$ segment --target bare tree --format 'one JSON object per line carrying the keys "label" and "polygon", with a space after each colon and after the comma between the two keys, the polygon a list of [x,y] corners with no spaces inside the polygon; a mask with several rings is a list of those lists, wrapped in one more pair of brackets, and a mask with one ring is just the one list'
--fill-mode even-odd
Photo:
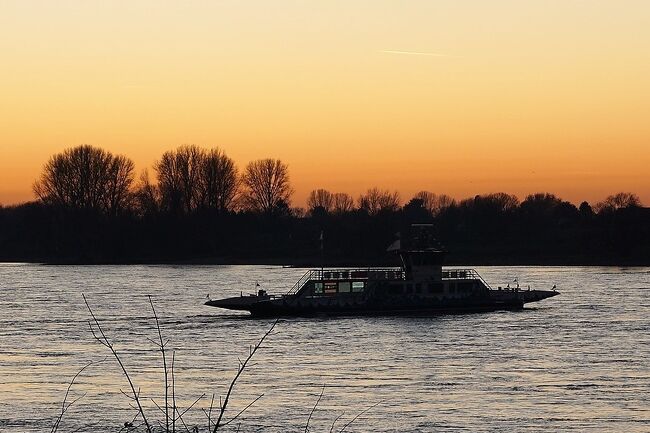
{"label": "bare tree", "polygon": [[399,194],[396,190],[392,193],[387,190],[382,191],[375,187],[370,189],[359,197],[358,202],[359,208],[366,211],[371,215],[374,215],[382,211],[395,211],[399,209],[400,205],[400,199]]}
{"label": "bare tree", "polygon": [[335,193],[333,196],[333,212],[337,214],[342,214],[354,210],[354,199],[349,194],[345,193]]}
{"label": "bare tree", "polygon": [[116,360],[120,367],[129,385],[131,391],[131,395],[124,393],[124,395],[131,399],[136,404],[138,412],[142,419],[146,427],[148,433],[152,432],[151,426],[146,416],[141,402],[140,389],[136,387],[112,343],[108,338],[91,308],[84,294],[82,296],[93,321],[88,321],[89,326],[94,338],[102,345],[108,349]]}
{"label": "bare tree", "polygon": [[247,166],[242,178],[242,182],[244,187],[243,196],[243,203],[244,207],[250,210],[269,214],[274,212],[278,209],[289,205],[292,192],[289,179],[288,166],[280,160],[268,159],[263,159],[250,162]]}
{"label": "bare tree", "polygon": [[122,155],[118,155],[111,158],[108,168],[104,198],[105,202],[103,206],[108,213],[115,214],[132,206],[132,192],[134,165],[131,160]]}
{"label": "bare tree", "polygon": [[290,214],[295,218],[303,218],[308,215],[305,209],[301,207],[294,207],[290,209]]}
{"label": "bare tree", "polygon": [[624,208],[633,207],[641,207],[641,202],[638,196],[635,194],[627,192],[620,192],[613,195],[608,196],[605,200],[597,203],[594,207],[597,213],[606,212]]}
{"label": "bare tree", "polygon": [[528,195],[520,205],[520,211],[525,215],[551,216],[562,203],[561,199],[555,195],[550,193],[536,193]]}
{"label": "bare tree", "polygon": [[52,156],[45,166],[39,180],[33,186],[34,192],[40,200],[46,203],[73,209],[91,210],[109,214],[116,214],[128,208],[130,204],[134,165],[130,159],[120,155],[116,156],[105,150],[88,145],[81,145]]}
{"label": "bare tree", "polygon": [[451,197],[447,195],[443,194],[438,195],[434,193],[427,191],[421,191],[415,194],[414,198],[422,200],[422,206],[429,212],[434,216],[438,215],[441,211],[454,205],[455,205],[456,201]]}
{"label": "bare tree", "polygon": [[509,212],[515,210],[519,205],[519,199],[514,195],[500,192],[498,193],[493,193],[482,196],[483,200],[487,201],[495,207],[500,211],[505,212]]}
{"label": "bare tree", "polygon": [[135,209],[141,215],[151,215],[157,213],[160,209],[160,195],[158,187],[156,185],[152,184],[149,178],[148,170],[144,169],[140,176],[139,182],[135,189],[134,193]]}
{"label": "bare tree", "polygon": [[324,189],[318,189],[310,192],[307,202],[309,212],[313,212],[317,208],[322,208],[324,211],[329,213],[333,209],[334,203],[334,195],[330,192]]}
{"label": "bare tree", "polygon": [[197,209],[199,201],[199,181],[205,152],[197,146],[191,145],[184,145],[173,151],[166,152],[162,155],[161,160],[155,163],[154,167],[157,173],[158,185],[161,196],[161,203],[164,209],[173,212],[190,213]]}
{"label": "bare tree", "polygon": [[218,148],[214,148],[204,154],[202,160],[199,179],[199,201],[202,207],[223,212],[231,209],[239,188],[239,181],[237,169],[233,160]]}
{"label": "bare tree", "polygon": [[[472,198],[463,199],[460,203],[460,208],[469,209],[484,216],[499,214],[510,213],[517,209],[519,205],[519,201],[516,196],[503,193],[489,193],[491,194],[477,195]],[[540,203],[547,203],[546,200],[550,200],[556,206],[554,200],[558,198],[544,197],[538,197],[536,194],[526,205],[522,205],[522,209],[526,211],[537,208]],[[527,200],[531,198],[530,195]],[[562,203],[561,200],[557,202]]]}

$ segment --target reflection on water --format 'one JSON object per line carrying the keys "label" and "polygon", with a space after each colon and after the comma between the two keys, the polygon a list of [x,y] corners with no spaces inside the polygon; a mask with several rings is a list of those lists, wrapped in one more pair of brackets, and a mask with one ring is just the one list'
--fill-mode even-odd
{"label": "reflection on water", "polygon": [[[385,317],[290,319],[281,321],[238,384],[230,407],[232,416],[261,393],[265,396],[241,418],[241,431],[285,432],[301,430],[324,384],[324,395],[310,423],[315,431],[328,431],[334,419],[344,411],[340,426],[371,405],[382,402],[345,430],[358,432],[451,431],[650,431],[650,268],[487,267],[478,269],[493,286],[517,279],[524,285],[548,289],[555,283],[562,294],[523,311],[436,317]],[[256,266],[48,266],[0,264],[0,430],[4,432],[40,432],[50,428],[70,378],[86,363],[109,355],[91,336],[81,293],[85,293],[144,396],[163,401],[161,358],[149,340],[157,337],[146,294],[153,295],[163,330],[176,352],[175,374],[178,405],[187,406],[199,395],[224,394],[238,362],[272,323],[268,320],[258,320],[201,305],[208,294],[214,298],[255,290],[256,280],[268,291],[286,291],[305,270]],[[73,398],[86,394],[66,415],[60,431],[83,429],[89,430],[116,431],[135,414],[120,391],[129,388],[112,358],[86,369],[73,389]],[[199,408],[184,416],[188,425],[206,425],[205,417]],[[152,419],[159,414],[149,399],[145,402]],[[209,398],[197,406],[208,408]]]}

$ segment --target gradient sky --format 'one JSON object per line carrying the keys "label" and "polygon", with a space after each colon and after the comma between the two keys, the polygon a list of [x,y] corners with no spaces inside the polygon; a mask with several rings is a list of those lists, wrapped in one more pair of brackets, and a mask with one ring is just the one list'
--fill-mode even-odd
{"label": "gradient sky", "polygon": [[546,190],[571,201],[597,201],[616,191],[635,191],[646,205],[650,204],[650,0],[554,0],[306,1],[58,1],[0,0],[0,203],[7,204],[33,199],[31,186],[50,154],[87,142],[133,158],[139,170],[150,167],[163,151],[185,144],[222,147],[242,168],[248,160],[271,157],[287,161],[295,189],[294,204],[302,206],[309,191],[319,187],[356,194],[372,186],[399,190],[405,200],[421,188],[458,197],[503,190],[520,196]]}

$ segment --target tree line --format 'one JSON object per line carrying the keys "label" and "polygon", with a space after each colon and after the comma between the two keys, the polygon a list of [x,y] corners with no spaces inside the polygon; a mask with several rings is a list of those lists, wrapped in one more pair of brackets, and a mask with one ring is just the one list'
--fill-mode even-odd
{"label": "tree line", "polygon": [[158,262],[171,261],[276,262],[307,263],[319,261],[319,236],[325,232],[326,258],[331,264],[387,260],[384,249],[406,225],[416,222],[433,222],[439,239],[451,252],[452,260],[480,263],[646,263],[650,254],[650,215],[635,194],[624,192],[611,195],[592,205],[585,201],[578,206],[549,193],[530,194],[521,201],[514,195],[505,193],[484,194],[461,200],[428,191],[420,191],[404,203],[398,192],[372,188],[355,198],[347,193],[316,189],[309,194],[306,208],[292,207],[291,197],[293,192],[287,164],[277,159],[262,159],[249,162],[241,171],[230,157],[220,148],[205,149],[197,146],[182,146],[166,152],[154,163],[152,176],[146,169],[136,178],[134,162],[127,157],[84,144],[54,155],[47,161],[33,187],[37,201],[0,209],[0,260],[72,262]]}
{"label": "tree line", "polygon": [[33,191],[42,203],[65,209],[89,211],[110,215],[128,212],[146,213],[165,212],[176,214],[190,214],[204,209],[224,213],[238,208],[266,213],[270,213],[287,205],[291,192],[287,165],[279,160],[266,159],[250,162],[240,177],[234,161],[218,148],[204,149],[197,146],[182,146],[175,150],[165,152],[154,165],[156,182],[152,183],[146,170],[140,176],[139,182],[135,183],[134,162],[123,155],[115,155],[102,149],[87,145],[82,145],[52,156],[43,169],[40,179],[35,182]]}

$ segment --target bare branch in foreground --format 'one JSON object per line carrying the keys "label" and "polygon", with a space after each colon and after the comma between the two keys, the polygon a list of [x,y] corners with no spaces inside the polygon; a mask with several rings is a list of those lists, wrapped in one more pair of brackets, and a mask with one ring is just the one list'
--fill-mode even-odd
{"label": "bare branch in foreground", "polygon": [[211,414],[214,406],[214,402],[215,394],[212,394],[212,396],[209,411],[207,411],[204,409],[202,409],[207,418],[208,422],[208,430],[206,431],[210,432],[211,430]]}
{"label": "bare branch in foreground", "polygon": [[144,413],[144,411],[140,401],[139,394],[136,390],[134,385],[121,359],[102,329],[100,324],[93,312],[84,294],[82,296],[89,312],[99,333],[99,337],[94,331],[92,322],[89,323],[93,335],[98,342],[108,348],[111,352],[121,368],[123,373],[129,384],[135,401],[148,433],[152,433],[151,427]]}
{"label": "bare branch in foreground", "polygon": [[314,413],[318,405],[321,400],[324,393],[325,385],[326,384],[323,384],[321,392],[318,398],[309,415],[305,426],[304,433],[308,433],[309,429],[309,424]]}
{"label": "bare branch in foreground", "polygon": [[[176,418],[175,414],[176,410],[175,387],[174,365],[175,361],[175,352],[176,351],[172,352],[171,372],[172,382],[172,433],[176,433]],[[166,431],[169,432],[169,429]]]}
{"label": "bare branch in foreground", "polygon": [[164,411],[166,423],[166,432],[169,432],[169,413],[168,392],[169,388],[168,379],[168,372],[166,359],[165,346],[163,339],[158,317],[153,303],[151,295],[148,295],[148,300],[149,300],[154,317],[159,338],[159,343],[155,343],[159,348],[161,352],[162,356],[164,375],[165,397],[165,406]]}
{"label": "bare branch in foreground", "polygon": [[96,362],[91,361],[79,370],[74,376],[70,382],[66,390],[62,404],[61,411],[50,431],[52,433],[56,433],[59,427],[61,421],[63,417],[69,408],[81,398],[81,397],[78,398],[66,405],[68,397],[72,387],[77,379],[84,370],[94,364],[103,362],[107,358],[105,358],[100,361]]}
{"label": "bare branch in foreground", "polygon": [[264,341],[270,334],[280,319],[276,319],[268,330],[255,346],[250,347],[248,357],[240,365],[237,373],[233,379],[230,385],[222,404],[220,404],[220,412],[217,420],[211,433],[216,433],[221,424],[222,419],[227,407],[230,396],[237,381],[240,376],[244,371],[248,363],[252,358],[260,347]]}
{"label": "bare branch in foreground", "polygon": [[[179,419],[187,431],[189,432],[189,430],[186,424],[183,419],[183,415],[193,408],[199,401],[205,397],[205,393],[199,397],[186,409],[182,412],[179,411],[177,407],[176,408],[177,419]],[[194,428],[198,429],[198,426]]]}
{"label": "bare branch in foreground", "polygon": [[329,433],[333,433],[334,429],[334,427],[336,423],[345,413],[346,412],[343,412],[337,416],[334,420],[331,426]]}
{"label": "bare branch in foreground", "polygon": [[362,415],[382,403],[382,401],[378,402],[359,413],[346,424],[343,427],[338,433],[343,433],[347,427],[353,423],[357,419]]}
{"label": "bare branch in foreground", "polygon": [[258,400],[264,396],[264,394],[261,394],[245,407],[236,415],[231,419],[223,424],[221,425],[225,426],[233,422],[248,409],[255,404]]}

